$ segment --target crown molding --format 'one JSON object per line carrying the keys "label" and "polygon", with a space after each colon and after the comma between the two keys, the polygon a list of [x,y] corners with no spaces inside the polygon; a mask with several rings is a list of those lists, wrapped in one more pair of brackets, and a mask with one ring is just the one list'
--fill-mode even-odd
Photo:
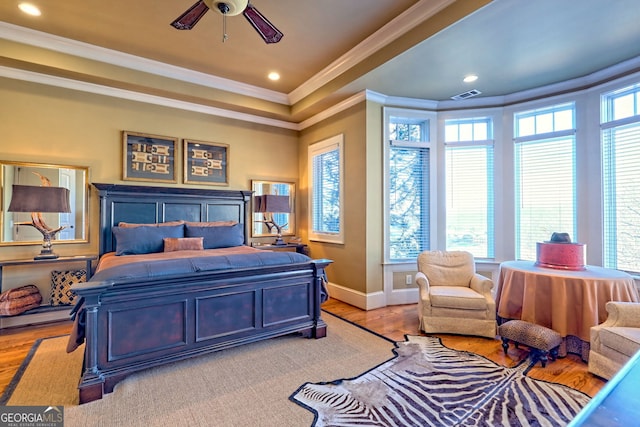
{"label": "crown molding", "polygon": [[460,101],[447,100],[441,101],[390,96],[369,90],[362,91],[299,123],[290,122],[193,103],[120,89],[17,69],[0,66],[0,77],[15,79],[113,97],[157,105],[232,119],[292,130],[301,131],[364,101],[373,101],[385,106],[421,109],[439,111],[502,107],[545,97],[550,97],[564,93],[595,88],[624,77],[640,75],[640,56],[586,76],[555,84],[503,96],[476,98]]}
{"label": "crown molding", "polygon": [[97,46],[6,23],[0,21],[0,38],[49,50],[109,64],[137,71],[144,72],[215,89],[221,90],[285,105],[289,105],[289,99],[286,94],[200,72],[195,71]]}
{"label": "crown molding", "polygon": [[542,98],[549,98],[567,93],[575,92],[597,88],[613,81],[632,76],[640,76],[640,56],[629,60],[625,61],[603,70],[578,78],[555,84],[502,96],[475,98],[459,101],[449,100],[441,101],[391,96],[369,90],[365,90],[354,95],[310,118],[300,123],[298,130],[303,130],[345,110],[363,101],[373,101],[385,106],[426,110],[438,112],[444,111],[503,107]]}
{"label": "crown molding", "polygon": [[424,110],[431,110],[435,111],[438,107],[438,101],[423,99],[403,97],[391,96],[385,96],[383,104],[386,106],[401,106],[405,108],[419,109]]}
{"label": "crown molding", "polygon": [[[640,71],[640,56],[576,79],[502,96],[473,98],[460,101],[447,100],[439,101],[389,96],[368,90],[356,94],[299,123],[274,119],[220,108],[89,83],[6,67],[0,67],[0,77],[4,77],[163,106],[298,131],[305,129],[366,100],[376,102],[386,106],[392,106],[440,111],[500,107],[595,87]],[[395,39],[455,0],[439,0],[435,3],[422,0],[295,90],[289,95],[158,62],[25,28],[0,21],[0,38],[140,71],[281,104],[291,105],[289,100],[303,97]]]}
{"label": "crown molding", "polygon": [[237,120],[258,124],[294,130],[299,130],[299,125],[295,123],[262,117],[261,116],[244,113],[193,103],[111,87],[28,71],[0,66],[0,77],[3,77],[74,90],[101,95],[178,109]]}
{"label": "crown molding", "polygon": [[305,129],[358,104],[365,101],[372,101],[387,106],[398,106],[404,108],[412,108],[428,110],[435,110],[438,104],[437,101],[426,100],[389,96],[370,90],[364,90],[330,107],[318,114],[304,121],[299,124],[299,130]]}
{"label": "crown molding", "polygon": [[313,92],[364,60],[382,48],[386,46],[457,0],[421,0],[415,4],[343,55],[334,61],[325,68],[288,94],[289,102],[295,104]]}
{"label": "crown molding", "polygon": [[366,91],[362,91],[328,108],[306,120],[299,123],[299,130],[303,130],[318,123],[339,113],[366,100]]}
{"label": "crown molding", "polygon": [[0,38],[8,40],[125,68],[238,94],[290,106],[294,104],[376,52],[457,0],[439,0],[433,1],[419,0],[418,2],[308,80],[289,94],[279,92],[164,63],[58,36],[0,21]]}
{"label": "crown molding", "polygon": [[289,94],[283,93],[164,63],[58,36],[0,21],[0,38],[75,56],[190,83],[290,106],[294,104],[376,52],[457,0],[419,0],[418,2],[308,80]]}

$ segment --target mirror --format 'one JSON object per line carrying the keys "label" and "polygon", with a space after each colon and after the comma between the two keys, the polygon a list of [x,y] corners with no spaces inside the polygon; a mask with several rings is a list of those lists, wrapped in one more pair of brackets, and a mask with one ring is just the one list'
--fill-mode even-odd
{"label": "mirror", "polygon": [[[271,226],[268,221],[272,218],[275,223],[281,227],[282,235],[287,236],[294,236],[296,231],[295,222],[295,184],[290,182],[252,180],[252,188],[253,192],[252,205],[252,237],[262,237],[277,236],[278,234],[276,227]],[[289,196],[289,213],[281,212],[268,213],[256,212],[260,209],[256,206],[256,196],[261,196],[268,195]]]}
{"label": "mirror", "polygon": [[31,214],[26,212],[7,212],[12,196],[12,188],[13,184],[41,186],[42,182],[40,176],[45,177],[49,180],[52,186],[69,188],[71,213],[43,213],[44,222],[51,227],[66,226],[63,230],[56,234],[55,239],[61,243],[76,243],[88,241],[88,168],[84,167],[4,161],[0,161],[0,184],[2,192],[2,202],[0,238],[0,245],[5,246],[13,245],[42,244],[43,240],[42,234],[34,227],[15,224],[21,222],[31,222]]}

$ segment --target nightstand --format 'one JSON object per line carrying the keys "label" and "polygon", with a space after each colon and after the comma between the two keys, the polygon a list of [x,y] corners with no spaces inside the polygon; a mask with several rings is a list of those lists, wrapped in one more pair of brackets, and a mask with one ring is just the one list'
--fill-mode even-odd
{"label": "nightstand", "polygon": [[263,250],[286,251],[295,252],[303,254],[309,256],[309,249],[306,244],[298,243],[288,243],[284,245],[262,244],[254,244],[255,248]]}
{"label": "nightstand", "polygon": [[[72,307],[68,305],[56,306],[42,305],[42,306],[14,316],[0,316],[0,329],[17,326],[61,320],[69,318],[68,313]],[[83,255],[81,256],[66,256],[53,259],[33,260],[35,259],[9,260],[0,260],[0,293],[4,290],[2,287],[4,267],[22,266],[38,267],[57,264],[84,263],[87,272],[87,276],[91,277],[93,270],[92,264],[98,257],[95,255]]]}

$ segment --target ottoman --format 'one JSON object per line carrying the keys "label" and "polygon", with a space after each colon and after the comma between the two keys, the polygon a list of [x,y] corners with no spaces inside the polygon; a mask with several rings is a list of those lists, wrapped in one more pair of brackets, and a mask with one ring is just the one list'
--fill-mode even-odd
{"label": "ottoman", "polygon": [[502,346],[506,355],[510,339],[514,342],[516,349],[520,343],[530,348],[531,363],[525,372],[525,374],[540,360],[542,367],[545,367],[548,359],[555,360],[558,355],[559,346],[562,342],[562,338],[559,333],[543,326],[520,320],[511,320],[498,326],[498,334],[502,339]]}

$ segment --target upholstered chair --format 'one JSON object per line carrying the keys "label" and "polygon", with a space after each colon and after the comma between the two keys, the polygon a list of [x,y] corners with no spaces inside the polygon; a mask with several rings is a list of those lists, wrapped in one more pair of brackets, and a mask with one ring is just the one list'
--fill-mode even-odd
{"label": "upholstered chair", "polygon": [[417,257],[418,271],[414,279],[419,287],[419,299],[418,306],[420,325],[420,329],[427,333],[447,333],[480,336],[491,338],[496,338],[496,311],[495,302],[491,292],[494,283],[489,279],[476,273],[474,258],[471,253],[463,251],[424,251]]}
{"label": "upholstered chair", "polygon": [[605,322],[590,329],[590,346],[588,370],[597,375],[609,380],[640,348],[640,303],[610,301],[605,305],[608,315]]}

